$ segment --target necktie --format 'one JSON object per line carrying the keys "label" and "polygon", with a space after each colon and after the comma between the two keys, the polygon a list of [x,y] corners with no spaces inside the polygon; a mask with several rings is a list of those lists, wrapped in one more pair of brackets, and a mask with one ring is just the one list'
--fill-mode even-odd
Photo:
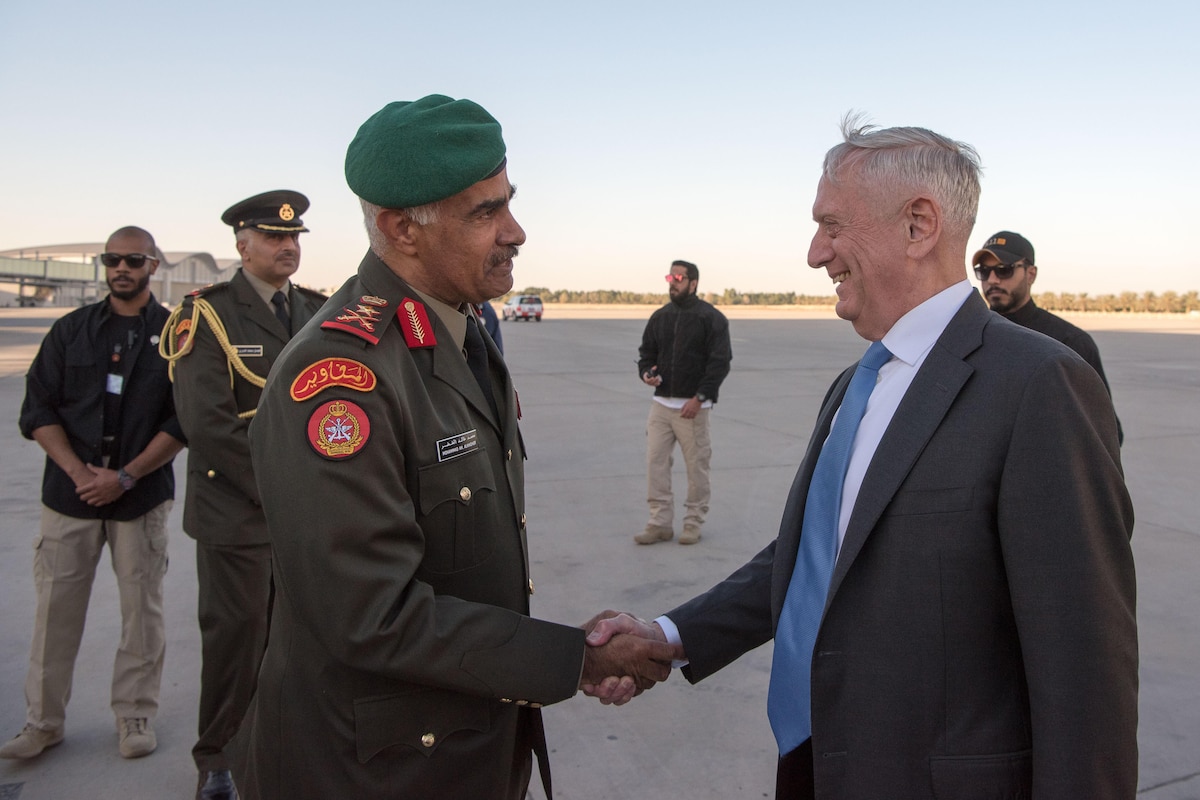
{"label": "necktie", "polygon": [[477,323],[473,317],[467,316],[465,346],[467,363],[478,384],[489,404],[494,416],[497,421],[501,419],[493,392],[488,364],[488,353]]}
{"label": "necktie", "polygon": [[290,334],[290,319],[286,305],[286,297],[282,291],[278,291],[271,297],[271,302],[275,310],[275,315],[284,327]]}
{"label": "necktie", "polygon": [[881,367],[892,355],[881,342],[873,342],[859,363],[843,399],[834,425],[820,452],[809,487],[803,519],[798,557],[785,599],[776,633],[768,699],[768,714],[781,755],[789,753],[811,736],[811,671],[814,645],[823,613],[836,556],[842,488],[854,439]]}

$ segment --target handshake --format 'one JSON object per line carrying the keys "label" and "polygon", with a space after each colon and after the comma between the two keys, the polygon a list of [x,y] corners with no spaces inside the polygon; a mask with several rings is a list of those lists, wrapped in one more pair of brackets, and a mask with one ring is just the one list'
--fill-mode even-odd
{"label": "handshake", "polygon": [[686,660],[682,646],[669,644],[659,624],[641,620],[629,614],[607,610],[590,619],[583,627],[588,637],[580,686],[586,695],[597,698],[604,704],[624,705],[634,696],[669,678],[672,662]]}

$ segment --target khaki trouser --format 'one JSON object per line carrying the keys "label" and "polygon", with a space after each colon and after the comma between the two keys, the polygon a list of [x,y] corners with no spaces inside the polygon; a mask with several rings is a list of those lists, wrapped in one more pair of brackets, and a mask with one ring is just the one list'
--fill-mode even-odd
{"label": "khaki trouser", "polygon": [[671,529],[673,522],[673,497],[671,485],[671,473],[675,443],[679,443],[686,465],[688,488],[684,517],[684,526],[701,527],[708,512],[711,493],[709,474],[711,443],[709,432],[710,409],[702,408],[693,419],[684,419],[678,409],[672,409],[653,401],[647,424],[647,457],[649,524]]}
{"label": "khaki trouser", "polygon": [[40,532],[35,542],[34,574],[37,603],[34,632],[26,682],[27,722],[45,731],[58,731],[64,727],[66,706],[71,696],[74,665],[79,649],[96,568],[105,542],[109,545],[112,565],[117,578],[122,624],[121,635],[114,663],[110,704],[116,717],[141,717],[155,719],[165,651],[163,608],[163,579],[168,566],[166,521],[173,501],[167,500],[141,517],[127,521],[76,519],[43,507]]}

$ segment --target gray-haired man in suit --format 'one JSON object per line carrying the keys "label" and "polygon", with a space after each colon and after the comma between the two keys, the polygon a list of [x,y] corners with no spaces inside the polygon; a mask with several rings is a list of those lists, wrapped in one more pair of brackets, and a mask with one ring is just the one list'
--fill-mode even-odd
{"label": "gray-haired man in suit", "polygon": [[[689,681],[699,681],[772,638],[775,642],[768,711],[780,747],[777,798],[972,797],[983,786],[995,797],[1133,798],[1136,789],[1138,665],[1131,504],[1123,479],[1115,415],[1097,372],[1067,347],[993,315],[965,277],[966,250],[979,200],[979,162],[973,148],[921,128],[871,129],[849,117],[843,124],[844,142],[828,152],[812,213],[818,226],[807,257],[811,267],[825,270],[838,290],[837,313],[873,344],[859,369],[849,369],[831,386],[787,502],[778,538],[725,581],[649,624],[626,615],[599,623],[588,644],[601,644],[614,629],[672,641]],[[828,480],[835,449],[844,459]]]}

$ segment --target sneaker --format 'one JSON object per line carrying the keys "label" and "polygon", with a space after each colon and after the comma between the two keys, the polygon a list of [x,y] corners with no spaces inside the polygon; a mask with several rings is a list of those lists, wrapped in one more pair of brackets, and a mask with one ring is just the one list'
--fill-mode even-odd
{"label": "sneaker", "polygon": [[660,526],[648,524],[643,533],[634,536],[634,541],[641,545],[647,545],[656,543],[660,541],[667,541],[673,538],[673,529],[669,527]]}
{"label": "sneaker", "polygon": [[117,724],[120,737],[119,746],[119,752],[122,758],[138,758],[154,752],[157,746],[156,736],[150,722],[147,718],[127,718],[119,718]]}
{"label": "sneaker", "polygon": [[685,525],[684,529],[679,539],[679,544],[684,545],[689,545],[697,543],[701,538],[700,527],[692,525]]}
{"label": "sneaker", "polygon": [[29,759],[38,756],[46,749],[62,742],[64,737],[63,730],[47,731],[37,728],[31,724],[26,724],[20,733],[0,747],[0,758],[13,759]]}

